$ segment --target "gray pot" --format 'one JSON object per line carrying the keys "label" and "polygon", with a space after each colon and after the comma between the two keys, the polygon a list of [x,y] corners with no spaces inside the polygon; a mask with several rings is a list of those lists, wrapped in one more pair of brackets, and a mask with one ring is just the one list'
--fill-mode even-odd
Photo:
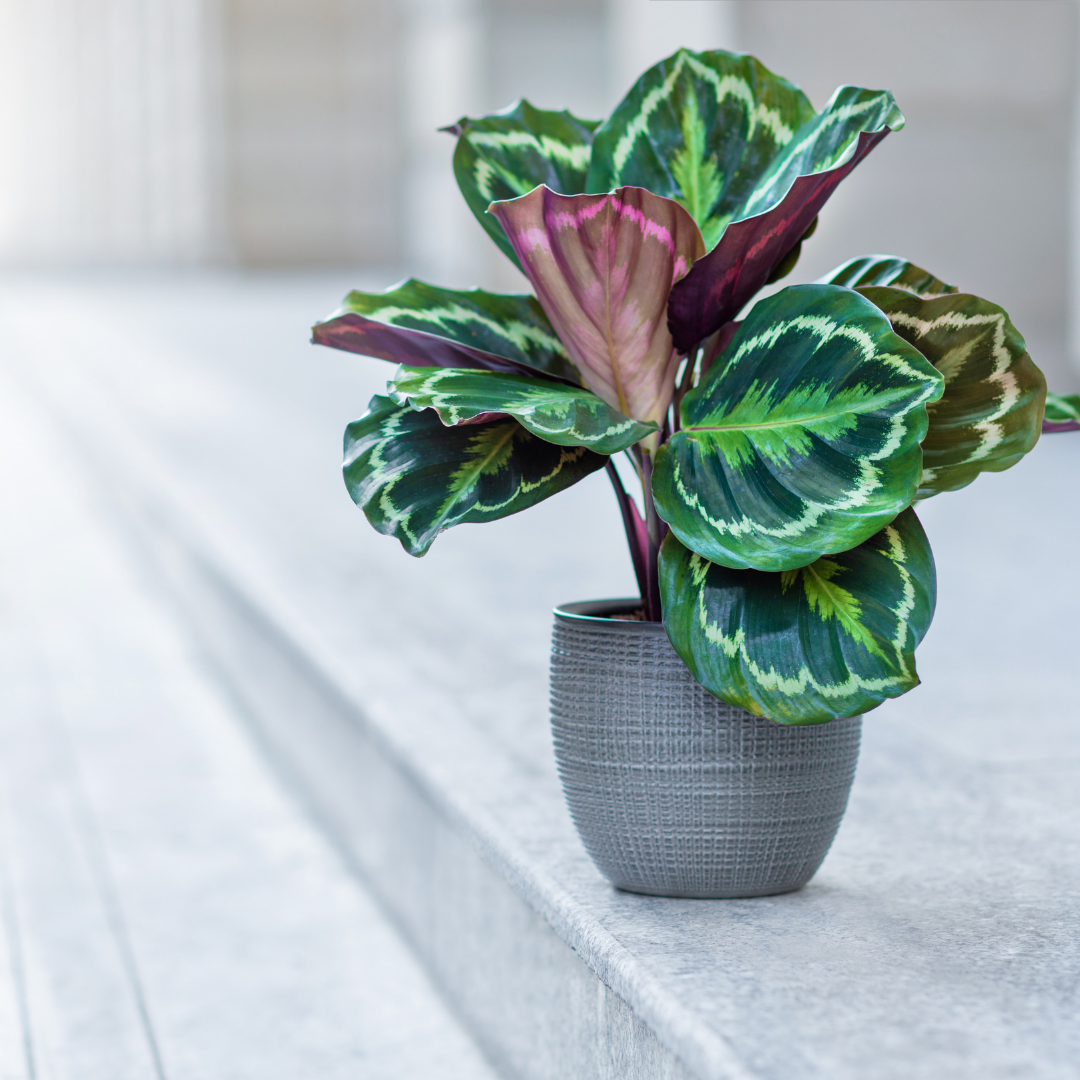
{"label": "gray pot", "polygon": [[551,672],[551,712],[556,760],[570,811],[585,847],[601,872],[619,889],[662,896],[725,898],[771,895],[800,888],[816,873],[834,838],[847,803],[857,761],[861,726],[859,717],[800,727],[783,726],[717,700],[699,685],[672,648],[662,624],[610,618],[641,606],[638,600],[613,600],[563,605],[556,609]]}

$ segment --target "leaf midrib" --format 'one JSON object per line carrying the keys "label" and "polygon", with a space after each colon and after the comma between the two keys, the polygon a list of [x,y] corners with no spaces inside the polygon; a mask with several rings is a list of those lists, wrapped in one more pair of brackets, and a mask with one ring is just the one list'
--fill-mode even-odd
{"label": "leaf midrib", "polygon": [[852,410],[841,410],[836,412],[805,418],[790,420],[782,420],[752,424],[722,425],[690,425],[683,428],[684,432],[701,431],[731,431],[756,430],[790,426],[805,425],[820,421],[831,420],[837,417],[853,413],[859,415]]}

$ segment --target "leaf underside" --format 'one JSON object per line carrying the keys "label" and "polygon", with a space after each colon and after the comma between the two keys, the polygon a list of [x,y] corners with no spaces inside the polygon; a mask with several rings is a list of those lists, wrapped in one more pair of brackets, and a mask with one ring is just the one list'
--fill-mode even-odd
{"label": "leaf underside", "polygon": [[344,442],[344,477],[349,493],[377,531],[397,537],[411,555],[422,556],[441,531],[463,522],[488,522],[529,508],[606,465],[607,458],[581,447],[563,447],[537,438],[512,419],[446,428],[433,410],[418,411],[378,395],[371,400],[368,413],[347,427]]}
{"label": "leaf underside", "polygon": [[[846,177],[892,129],[886,125],[876,130],[859,132],[849,155],[832,167],[813,172],[811,162],[802,167],[808,171],[795,177],[777,205],[730,223],[716,247],[693,267],[688,275],[673,288],[669,304],[669,324],[677,349],[688,351],[726,322],[734,318],[761,288],[783,270],[788,273],[793,265],[783,265],[808,232],[832,193]],[[896,110],[891,95],[879,95],[869,100],[889,119]],[[875,120],[868,116],[863,122],[872,126]]]}
{"label": "leaf underside", "polygon": [[455,177],[467,204],[490,237],[520,269],[518,258],[497,221],[486,213],[490,202],[517,198],[541,184],[563,194],[584,193],[593,131],[599,122],[579,119],[566,111],[541,110],[522,100],[502,112],[478,119],[462,118],[454,129],[459,135],[453,158]]}
{"label": "leaf underside", "polygon": [[411,279],[382,293],[351,292],[337,312],[313,328],[313,342],[411,366],[462,367],[533,374],[579,383],[580,378],[539,303],[530,295],[501,295],[478,289],[460,291],[440,288]]}
{"label": "leaf underside", "polygon": [[925,299],[901,288],[865,286],[857,290],[886,314],[896,333],[920,351],[945,376],[944,396],[928,406],[929,426],[923,445],[923,471],[917,498],[965,487],[984,471],[1002,471],[1015,464],[1034,447],[1041,433],[1047,383],[1027,352],[1024,341],[1002,308],[978,297],[960,292]]}
{"label": "leaf underside", "polygon": [[935,570],[929,543],[913,510],[907,509],[885,528],[854,549],[822,557],[804,568],[781,573],[731,569],[711,563],[682,545],[672,533],[667,536],[659,556],[664,624],[674,647],[701,685],[722,700],[784,724],[813,724],[864,712],[917,686],[914,650],[930,626],[935,602]]}
{"label": "leaf underside", "polygon": [[522,376],[463,369],[406,368],[399,369],[389,387],[391,397],[401,404],[409,403],[415,409],[434,408],[445,425],[456,425],[471,422],[485,414],[496,413],[508,415],[541,439],[564,446],[584,446],[606,456],[628,448],[655,431],[655,425],[635,421],[616,411],[588,390]]}
{"label": "leaf underside", "polygon": [[704,250],[699,230],[690,216],[678,203],[638,188],[624,188],[602,195],[562,196],[542,186],[518,199],[493,204],[491,210],[506,231],[544,310],[588,388],[621,414],[660,425],[671,401],[678,359],[666,323],[665,309],[672,282],[681,277]]}
{"label": "leaf underside", "polygon": [[778,571],[805,566],[821,555],[854,547],[878,531],[913,501],[922,468],[921,443],[927,428],[926,404],[942,394],[943,378],[917,350],[901,339],[874,305],[851,290],[825,284],[790,287],[756,305],[699,387],[685,395],[680,412],[681,428],[657,454],[652,492],[658,511],[682,543],[709,560],[731,567]]}

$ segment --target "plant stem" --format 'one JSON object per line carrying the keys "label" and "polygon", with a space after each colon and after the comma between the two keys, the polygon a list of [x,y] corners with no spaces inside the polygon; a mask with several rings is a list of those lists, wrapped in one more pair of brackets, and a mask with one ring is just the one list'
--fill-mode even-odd
{"label": "plant stem", "polygon": [[631,558],[643,605],[647,609],[649,590],[649,581],[646,568],[648,541],[645,525],[631,498],[627,493],[613,461],[609,458],[606,467],[621,513]]}
{"label": "plant stem", "polygon": [[662,622],[662,608],[659,585],[658,557],[660,546],[668,530],[666,523],[657,514],[652,494],[651,484],[653,469],[652,454],[642,453],[640,457],[645,509],[645,522],[647,537],[647,545],[645,555],[645,574],[648,588],[643,595],[645,617],[647,621]]}

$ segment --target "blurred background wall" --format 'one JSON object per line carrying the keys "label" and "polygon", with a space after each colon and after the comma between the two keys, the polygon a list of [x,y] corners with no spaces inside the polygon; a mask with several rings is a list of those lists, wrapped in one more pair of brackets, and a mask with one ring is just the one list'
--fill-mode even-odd
{"label": "blurred background wall", "polygon": [[0,0],[0,262],[10,267],[226,265],[294,269],[350,266],[391,280],[405,271],[450,285],[516,288],[524,282],[487,240],[458,197],[450,166],[452,140],[435,129],[464,115],[495,111],[523,95],[542,106],[605,116],[641,70],[681,45],[746,50],[803,87],[819,109],[840,83],[891,88],[908,117],[908,128],[886,140],[834,195],[792,281],[812,279],[852,255],[883,251],[909,256],[938,275],[1006,306],[1057,389],[1080,389],[1080,2],[1068,0]]}

